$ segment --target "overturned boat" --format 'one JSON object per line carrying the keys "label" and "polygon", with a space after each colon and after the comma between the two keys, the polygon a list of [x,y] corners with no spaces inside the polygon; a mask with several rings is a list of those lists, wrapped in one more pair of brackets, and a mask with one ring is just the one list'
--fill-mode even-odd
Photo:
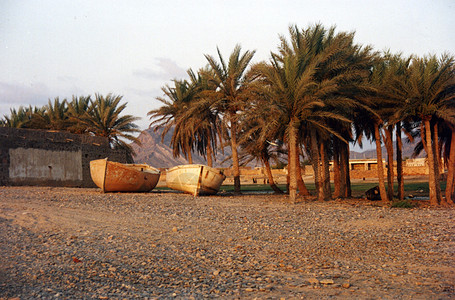
{"label": "overturned boat", "polygon": [[157,169],[145,164],[125,164],[109,161],[105,159],[94,160],[90,162],[90,171],[93,182],[105,192],[146,192],[152,190],[158,183],[160,176],[160,171]]}
{"label": "overturned boat", "polygon": [[202,195],[213,195],[217,193],[226,176],[220,171],[214,168],[208,166],[196,164],[191,164],[189,165],[182,165],[171,168],[166,171],[166,183],[168,187],[172,189],[189,193],[195,196]]}

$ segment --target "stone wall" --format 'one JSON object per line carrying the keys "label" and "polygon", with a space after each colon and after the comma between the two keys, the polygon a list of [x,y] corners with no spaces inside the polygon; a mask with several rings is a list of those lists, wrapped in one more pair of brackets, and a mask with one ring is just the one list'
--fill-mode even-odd
{"label": "stone wall", "polygon": [[66,132],[0,127],[0,185],[31,185],[54,186],[83,187],[95,187],[90,176],[90,161],[108,157],[111,161],[129,162],[126,151],[110,149],[107,138],[84,135],[71,134]]}
{"label": "stone wall", "polygon": [[[265,171],[260,168],[250,169],[252,168],[240,168],[241,181],[244,182],[263,183],[263,179],[267,179]],[[350,179],[373,179],[378,177],[376,166],[370,166],[370,170],[365,170],[363,164],[361,168],[350,170]],[[428,175],[428,167],[408,167],[404,166],[403,169],[404,176],[413,176]],[[272,172],[275,181],[279,183],[285,183],[286,181],[287,171],[285,167],[284,169],[273,169]],[[302,169],[302,176],[313,176],[314,172],[311,164]],[[223,169],[225,175],[228,177],[225,182],[229,183],[233,182],[233,173],[232,169]],[[384,176],[387,177],[387,169],[384,165]],[[330,173],[331,181],[334,177],[334,174],[332,170]],[[394,177],[397,174],[395,166],[394,171]]]}

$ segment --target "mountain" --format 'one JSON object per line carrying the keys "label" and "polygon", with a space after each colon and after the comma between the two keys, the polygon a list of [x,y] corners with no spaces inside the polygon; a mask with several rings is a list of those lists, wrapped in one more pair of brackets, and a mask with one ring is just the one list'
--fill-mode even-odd
{"label": "mountain", "polygon": [[[374,148],[375,149],[367,150],[362,152],[350,151],[350,159],[375,159],[376,157],[376,149]],[[409,143],[403,142],[402,156],[404,160],[408,158],[412,158],[412,157],[416,143]],[[383,146],[382,149],[382,153],[383,159],[387,159],[387,152],[385,146]],[[423,151],[417,156],[418,158],[425,157],[425,152]],[[396,155],[395,142],[394,145],[394,160],[396,160]]]}
{"label": "mountain", "polygon": [[[132,144],[133,149],[135,152],[134,161],[137,163],[144,163],[157,168],[169,168],[177,165],[188,164],[188,162],[186,158],[182,156],[175,158],[172,153],[172,148],[169,147],[172,133],[171,131],[165,136],[163,142],[161,138],[162,130],[156,130],[153,128],[149,128],[143,131],[142,131],[138,138],[141,142],[141,147],[136,144]],[[229,167],[230,162],[222,164],[223,160],[231,155],[230,149],[226,147],[224,154],[220,153],[218,154],[214,163],[214,167]],[[193,152],[192,156],[193,158],[193,163],[198,164],[207,164],[205,159],[198,154]]]}
{"label": "mountain", "polygon": [[[136,154],[134,157],[135,162],[140,163],[145,163],[158,168],[167,168],[188,163],[187,159],[182,156],[175,158],[172,153],[172,150],[169,146],[172,132],[169,132],[165,137],[163,142],[161,142],[161,136],[162,130],[155,131],[154,128],[149,128],[141,132],[138,138],[141,142],[141,146],[134,144],[131,144]],[[219,152],[214,163],[214,167],[229,167],[231,163],[229,159],[226,163],[221,163],[232,154],[229,146],[224,149],[224,154]],[[350,151],[350,159],[369,159],[376,158],[376,150],[374,149],[362,152]],[[416,143],[403,143],[403,159],[411,157]],[[193,163],[202,164],[207,164],[205,159],[201,156],[193,152]],[[383,158],[386,159],[387,152],[386,152],[385,147],[382,147]],[[425,153],[424,152],[417,157],[424,157]],[[394,152],[394,160],[396,156]]]}

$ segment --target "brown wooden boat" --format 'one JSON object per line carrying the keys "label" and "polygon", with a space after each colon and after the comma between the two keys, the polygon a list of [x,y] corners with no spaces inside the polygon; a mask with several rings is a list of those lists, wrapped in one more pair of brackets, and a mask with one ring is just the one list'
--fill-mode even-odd
{"label": "brown wooden boat", "polygon": [[145,164],[125,164],[109,161],[106,159],[101,159],[97,160],[90,161],[90,171],[92,179],[97,186],[103,190],[103,192],[144,192],[151,191],[158,183],[160,176],[160,171],[157,169]]}
{"label": "brown wooden boat", "polygon": [[182,165],[174,167],[166,171],[166,183],[169,188],[189,193],[195,196],[200,195],[212,195],[217,193],[222,183],[226,177],[222,172],[214,168],[208,166],[196,164],[192,164],[190,165]]}

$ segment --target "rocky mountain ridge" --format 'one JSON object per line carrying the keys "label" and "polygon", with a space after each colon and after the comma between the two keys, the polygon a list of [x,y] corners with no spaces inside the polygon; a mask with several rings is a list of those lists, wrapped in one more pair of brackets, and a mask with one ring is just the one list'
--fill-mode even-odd
{"label": "rocky mountain ridge", "polygon": [[[169,168],[178,165],[188,164],[188,160],[184,156],[174,157],[172,149],[170,146],[172,132],[169,132],[163,139],[161,138],[162,130],[155,130],[155,128],[149,128],[143,131],[142,131],[138,138],[141,142],[141,146],[135,144],[131,144],[135,153],[134,160],[138,163],[145,163],[158,168]],[[221,163],[231,154],[230,149],[225,149],[224,155],[221,153],[218,154],[214,163],[214,167],[229,167],[230,162]],[[198,164],[207,164],[205,158],[198,154],[193,152],[192,155],[193,163]]]}
{"label": "rocky mountain ridge", "polygon": [[[170,146],[171,136],[171,131],[165,136],[163,142],[161,136],[162,130],[156,130],[153,128],[149,128],[143,131],[142,131],[138,138],[141,142],[141,146],[134,144],[131,144],[136,154],[134,157],[135,162],[140,163],[145,163],[158,168],[167,168],[188,163],[187,159],[182,156],[178,157],[174,157]],[[214,166],[217,167],[229,167],[231,163],[230,160],[223,163],[223,161],[231,155],[230,147],[226,147],[223,153],[218,153]],[[376,149],[372,149],[361,152],[351,151],[350,154],[350,159],[372,159],[376,158]],[[415,144],[405,143],[403,145],[403,158],[411,158]],[[193,153],[193,163],[200,164],[206,164],[206,160],[200,155],[196,153]],[[386,157],[387,153],[383,145],[382,150],[384,160]],[[419,157],[423,157],[424,153],[419,156]],[[394,153],[395,158],[396,153]]]}

